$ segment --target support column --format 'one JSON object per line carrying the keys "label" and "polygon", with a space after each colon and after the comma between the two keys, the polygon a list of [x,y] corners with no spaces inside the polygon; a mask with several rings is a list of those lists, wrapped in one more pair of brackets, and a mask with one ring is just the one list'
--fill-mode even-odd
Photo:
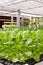
{"label": "support column", "polygon": [[13,15],[11,15],[11,22],[13,25]]}
{"label": "support column", "polygon": [[32,23],[31,20],[31,15],[30,18],[30,25]]}
{"label": "support column", "polygon": [[34,24],[36,21],[35,20],[35,16],[34,19]]}
{"label": "support column", "polygon": [[21,26],[25,25],[24,24],[24,17],[22,16],[21,22]]}
{"label": "support column", "polygon": [[29,28],[31,28],[31,24],[32,24],[31,20],[31,16],[29,17],[30,21],[29,24]]}
{"label": "support column", "polygon": [[24,17],[22,16],[22,23],[24,20],[23,21]]}
{"label": "support column", "polygon": [[17,13],[17,27],[20,27],[20,10],[18,10]]}

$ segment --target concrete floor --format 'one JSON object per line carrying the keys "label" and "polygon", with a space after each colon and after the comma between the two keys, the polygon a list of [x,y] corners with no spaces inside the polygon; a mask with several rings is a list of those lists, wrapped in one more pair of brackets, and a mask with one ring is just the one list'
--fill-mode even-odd
{"label": "concrete floor", "polygon": [[0,63],[0,65],[4,65],[2,64]]}
{"label": "concrete floor", "polygon": [[34,65],[43,65],[43,61],[41,62]]}

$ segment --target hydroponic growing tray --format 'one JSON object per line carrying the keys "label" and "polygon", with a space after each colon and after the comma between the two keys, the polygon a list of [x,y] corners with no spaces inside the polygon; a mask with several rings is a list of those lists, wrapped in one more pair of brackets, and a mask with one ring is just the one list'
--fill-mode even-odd
{"label": "hydroponic growing tray", "polygon": [[1,64],[0,65],[2,64],[5,65],[43,65],[43,54],[41,55],[40,56],[40,60],[41,61],[37,62],[33,59],[32,58],[27,60],[24,62],[13,62],[3,58],[0,58],[0,62]]}

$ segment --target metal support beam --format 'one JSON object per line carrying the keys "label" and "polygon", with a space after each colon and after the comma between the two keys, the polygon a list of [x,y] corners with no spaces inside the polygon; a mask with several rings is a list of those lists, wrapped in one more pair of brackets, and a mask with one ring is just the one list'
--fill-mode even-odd
{"label": "metal support beam", "polygon": [[20,10],[18,10],[17,13],[17,27],[20,27]]}

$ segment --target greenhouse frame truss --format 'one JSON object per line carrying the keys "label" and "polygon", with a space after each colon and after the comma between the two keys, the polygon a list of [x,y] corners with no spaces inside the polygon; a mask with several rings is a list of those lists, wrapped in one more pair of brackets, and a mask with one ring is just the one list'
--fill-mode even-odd
{"label": "greenhouse frame truss", "polygon": [[3,14],[3,12],[8,14],[12,13],[13,14],[19,10],[20,10],[21,13],[33,15],[43,16],[43,0],[0,0],[0,12],[2,12]]}

